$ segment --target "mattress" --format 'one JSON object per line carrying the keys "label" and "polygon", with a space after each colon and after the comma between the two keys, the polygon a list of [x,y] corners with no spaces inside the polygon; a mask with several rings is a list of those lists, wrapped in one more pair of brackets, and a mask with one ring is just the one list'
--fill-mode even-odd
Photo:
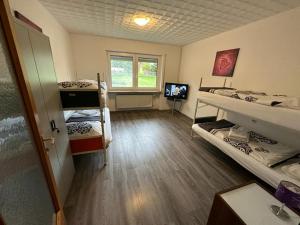
{"label": "mattress", "polygon": [[253,103],[219,95],[211,93],[205,92],[200,91],[198,95],[198,100],[209,105],[217,107],[226,111],[235,113],[255,119],[264,121],[272,124],[290,129],[300,133],[300,110],[284,108],[282,107],[274,107],[258,104]]}
{"label": "mattress", "polygon": [[236,148],[229,144],[225,142],[221,139],[203,129],[198,126],[198,124],[194,124],[192,127],[193,132],[194,132],[218,148],[245,168],[270,185],[276,189],[281,180],[285,180],[290,181],[298,185],[300,185],[299,181],[292,178],[283,173],[278,167],[274,168],[270,168],[260,163],[248,155],[247,155],[241,151],[237,150]]}
{"label": "mattress", "polygon": [[[105,143],[103,143],[103,139],[101,125],[101,121],[90,121],[76,122],[66,123],[68,130],[69,137],[70,141],[71,151],[74,154],[81,154],[96,151],[100,151],[104,149],[104,146],[107,146],[112,140],[111,130],[110,117],[110,113],[108,108],[104,108],[104,119],[105,117],[104,128],[105,135],[104,139]],[[75,116],[81,116],[77,118],[82,118],[81,115],[86,114],[88,118],[92,115],[99,115],[99,111],[95,110],[83,110],[79,111],[73,111],[73,113],[69,119],[77,117]]]}

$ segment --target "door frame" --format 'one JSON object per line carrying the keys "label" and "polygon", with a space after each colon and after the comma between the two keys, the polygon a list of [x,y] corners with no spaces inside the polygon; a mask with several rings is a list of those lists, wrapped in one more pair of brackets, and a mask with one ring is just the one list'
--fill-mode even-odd
{"label": "door frame", "polygon": [[2,0],[0,3],[0,21],[3,28],[3,34],[7,43],[7,47],[10,55],[11,61],[16,77],[17,85],[21,94],[22,99],[25,111],[37,150],[40,160],[44,174],[47,183],[56,215],[55,224],[58,225],[65,225],[65,221],[64,217],[63,208],[60,200],[51,166],[50,162],[38,129],[36,121],[37,112],[32,98],[29,91],[27,84],[25,80],[24,71],[22,68],[19,55],[16,46],[16,36],[13,24],[11,12],[9,5],[8,0]]}

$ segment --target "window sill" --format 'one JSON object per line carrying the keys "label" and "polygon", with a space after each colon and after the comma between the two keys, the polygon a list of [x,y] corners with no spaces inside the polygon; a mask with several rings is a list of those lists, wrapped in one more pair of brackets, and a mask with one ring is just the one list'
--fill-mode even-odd
{"label": "window sill", "polygon": [[111,94],[161,94],[161,91],[155,90],[151,90],[153,91],[149,90],[150,91],[144,90],[133,91],[127,90],[109,90],[108,93]]}

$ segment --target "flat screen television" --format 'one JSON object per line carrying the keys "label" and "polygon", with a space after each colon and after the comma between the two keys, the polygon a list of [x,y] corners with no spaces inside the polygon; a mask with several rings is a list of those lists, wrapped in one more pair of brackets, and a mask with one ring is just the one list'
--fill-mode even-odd
{"label": "flat screen television", "polygon": [[186,99],[187,99],[188,91],[189,87],[188,84],[172,83],[165,83],[165,89],[164,96],[168,98]]}

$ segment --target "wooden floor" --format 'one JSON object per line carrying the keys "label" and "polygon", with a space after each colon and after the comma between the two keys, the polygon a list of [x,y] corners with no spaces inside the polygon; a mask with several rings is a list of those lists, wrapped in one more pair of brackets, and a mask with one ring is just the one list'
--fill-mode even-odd
{"label": "wooden floor", "polygon": [[191,120],[179,114],[173,116],[167,111],[133,111],[131,112],[116,112],[111,114],[113,139],[109,149],[108,165],[103,169],[99,168],[99,164],[103,161],[100,154],[92,154],[75,157],[76,173],[71,190],[65,205],[65,214],[69,225],[185,225],[201,225],[206,223],[215,192],[255,179],[256,178],[220,151],[202,139],[190,139]]}

